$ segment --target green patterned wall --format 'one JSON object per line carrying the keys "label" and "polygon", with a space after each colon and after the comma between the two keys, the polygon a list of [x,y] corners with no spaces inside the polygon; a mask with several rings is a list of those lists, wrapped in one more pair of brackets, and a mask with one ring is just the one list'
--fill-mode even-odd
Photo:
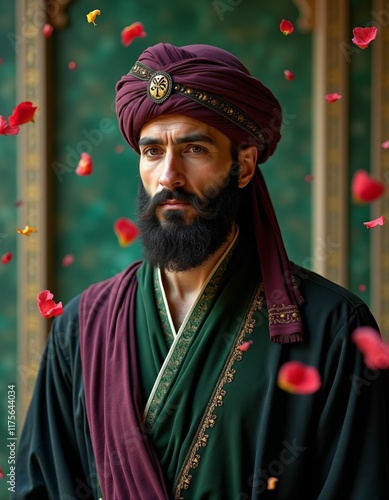
{"label": "green patterned wall", "polygon": [[[6,266],[0,262],[0,337],[1,341],[0,362],[0,466],[6,475],[10,469],[8,462],[9,457],[7,423],[7,386],[16,383],[16,331],[17,325],[16,296],[17,266],[16,246],[17,236],[16,229],[17,225],[16,188],[16,150],[17,138],[13,136],[0,136],[0,256],[9,251],[14,255],[12,259]],[[12,45],[9,40],[8,35],[15,32],[15,25],[14,0],[2,0],[1,6],[0,25],[0,114],[8,118],[15,104],[16,84],[15,70],[16,55]],[[0,480],[0,499],[7,498],[7,476]]]}
{"label": "green patterned wall", "polygon": [[[113,108],[115,83],[131,66],[146,47],[162,41],[178,45],[206,43],[220,46],[236,54],[250,70],[274,91],[284,110],[283,139],[275,155],[263,168],[276,208],[291,258],[298,263],[310,262],[311,187],[304,177],[311,173],[311,35],[296,32],[287,37],[280,32],[279,23],[284,17],[296,24],[298,11],[292,2],[277,1],[262,3],[251,0],[214,2],[207,0],[185,3],[168,0],[162,3],[146,0],[129,2],[122,0],[109,4],[88,1],[72,1],[68,10],[69,23],[66,29],[54,33],[52,40],[55,57],[53,73],[55,143],[52,165],[55,222],[53,226],[55,271],[53,286],[55,296],[65,301],[92,282],[108,277],[141,255],[138,243],[126,248],[119,247],[112,229],[113,220],[121,216],[133,217],[138,179],[137,157],[125,144],[118,129]],[[128,48],[120,44],[120,30],[135,21],[142,21],[148,37],[136,39]],[[83,150],[90,151],[94,161],[94,174],[89,177],[79,177],[74,172],[78,153]],[[97,27],[87,23],[86,14],[98,7],[102,14],[96,18]],[[61,267],[61,258],[68,253],[74,254],[75,262],[67,268]],[[286,68],[295,73],[295,81],[286,81],[283,72]],[[77,69],[69,70],[68,61],[76,61]],[[116,152],[122,144],[125,148],[123,152]]]}

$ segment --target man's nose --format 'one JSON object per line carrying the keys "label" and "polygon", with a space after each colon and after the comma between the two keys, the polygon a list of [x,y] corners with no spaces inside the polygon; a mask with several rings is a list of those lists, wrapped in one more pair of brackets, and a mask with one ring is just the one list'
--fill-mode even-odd
{"label": "man's nose", "polygon": [[165,156],[161,166],[162,170],[159,180],[160,185],[167,189],[172,190],[176,188],[184,186],[185,182],[185,178],[183,170],[182,160],[176,155],[169,153]]}

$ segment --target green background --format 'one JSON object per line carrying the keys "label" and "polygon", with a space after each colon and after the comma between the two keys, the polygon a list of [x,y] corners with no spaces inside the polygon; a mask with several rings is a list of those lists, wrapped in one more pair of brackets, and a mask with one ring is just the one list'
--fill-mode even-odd
{"label": "green background", "polygon": [[[121,138],[114,111],[115,84],[130,68],[144,48],[162,41],[178,45],[201,43],[217,45],[237,55],[253,74],[270,87],[280,101],[284,114],[282,139],[275,154],[262,168],[271,194],[290,258],[299,264],[311,265],[313,253],[311,239],[312,212],[311,183],[304,178],[312,173],[312,36],[297,29],[291,36],[283,36],[278,27],[283,17],[297,25],[298,10],[293,2],[245,0],[180,2],[169,0],[160,3],[148,0],[117,1],[73,0],[68,7],[69,23],[65,29],[56,31],[48,41],[52,54],[49,90],[52,96],[50,128],[52,132],[51,157],[48,166],[52,205],[50,268],[54,269],[49,285],[56,299],[65,302],[93,282],[104,279],[116,273],[142,255],[138,242],[121,249],[113,230],[113,221],[122,216],[133,218],[138,180],[138,159]],[[8,473],[6,441],[6,385],[15,383],[17,374],[16,341],[17,320],[16,301],[17,260],[16,158],[17,138],[0,136],[0,255],[10,250],[15,256],[7,266],[0,264],[0,331],[1,339],[0,362],[0,466]],[[369,168],[370,55],[364,51],[350,61],[350,177],[357,168]],[[7,117],[16,103],[16,55],[7,35],[15,32],[15,0],[2,0],[0,20],[0,113]],[[358,285],[369,281],[369,240],[361,221],[369,219],[369,208],[355,207],[350,201],[350,288],[358,294]],[[120,30],[136,21],[143,22],[147,37],[135,39],[129,47],[122,47],[120,39]],[[353,0],[350,24],[364,26],[369,19],[370,3]],[[78,177],[74,172],[81,150],[92,154],[94,171],[90,177]],[[86,13],[97,8],[101,10],[95,26],[87,23]],[[62,258],[69,253],[74,254],[75,262],[67,268],[61,265]],[[0,483],[0,498],[7,498],[7,486],[4,478]],[[284,68],[296,74],[293,81],[285,81]],[[77,62],[77,70],[68,69],[69,61]],[[368,301],[368,291],[363,297]]]}

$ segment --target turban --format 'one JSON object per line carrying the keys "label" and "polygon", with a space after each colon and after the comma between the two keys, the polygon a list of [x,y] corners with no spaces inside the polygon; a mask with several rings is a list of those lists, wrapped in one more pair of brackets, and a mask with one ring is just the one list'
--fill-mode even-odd
{"label": "turban", "polygon": [[258,150],[259,163],[263,163],[273,153],[280,138],[281,112],[279,103],[270,90],[257,79],[253,77],[237,58],[223,49],[206,45],[194,45],[179,47],[160,43],[145,50],[131,69],[117,84],[116,108],[121,131],[125,139],[135,151],[139,152],[138,145],[139,134],[143,125],[160,115],[177,114],[186,115],[204,122],[219,130],[237,145],[255,145]]}
{"label": "turban", "polygon": [[[125,139],[134,150],[139,153],[138,143],[140,131],[145,124],[162,115],[186,115],[212,126],[224,134],[238,147],[255,146],[258,151],[258,163],[263,163],[274,151],[279,141],[282,118],[280,104],[270,90],[251,74],[235,56],[220,48],[201,44],[179,47],[160,43],[143,51],[127,75],[122,77],[116,86],[116,109],[120,129]],[[252,225],[251,231],[255,238],[268,307],[270,337],[272,341],[284,343],[302,340],[301,318],[298,305],[304,302],[296,284],[291,264],[287,256],[278,224],[262,173],[258,167],[248,186]]]}

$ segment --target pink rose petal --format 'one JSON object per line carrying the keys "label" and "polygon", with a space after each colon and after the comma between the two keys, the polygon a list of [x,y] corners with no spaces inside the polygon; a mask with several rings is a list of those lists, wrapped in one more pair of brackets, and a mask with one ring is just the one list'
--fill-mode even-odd
{"label": "pink rose petal", "polygon": [[238,348],[239,350],[244,352],[248,350],[253,342],[254,341],[250,340],[248,341],[247,341],[238,346]]}
{"label": "pink rose petal", "polygon": [[373,178],[369,175],[367,171],[360,169],[355,172],[353,176],[351,187],[352,196],[354,201],[358,203],[366,203],[374,201],[380,197],[385,191],[385,186],[379,181]]}
{"label": "pink rose petal", "polygon": [[84,176],[92,174],[93,170],[93,164],[92,159],[89,153],[87,153],[83,152],[82,154],[81,152],[81,158],[79,162],[75,171],[76,174],[80,176]]}
{"label": "pink rose petal", "polygon": [[359,327],[352,332],[351,338],[361,352],[364,358],[364,361],[367,367],[374,370],[383,369],[389,369],[389,345],[383,341],[378,331],[377,331],[371,327]]}
{"label": "pink rose petal", "polygon": [[340,94],[336,93],[330,93],[325,96],[326,100],[330,103],[332,103],[343,98],[342,97]]}
{"label": "pink rose petal", "polygon": [[319,372],[315,367],[306,365],[298,361],[290,361],[283,364],[279,369],[277,382],[279,387],[285,391],[293,394],[297,394],[301,395],[315,393],[321,386],[321,378]]}
{"label": "pink rose petal", "polygon": [[377,32],[377,28],[373,26],[374,27],[367,27],[365,28],[361,27],[357,27],[353,29],[353,33],[354,37],[352,38],[352,42],[360,48],[363,49],[367,48],[370,43],[376,38]]}
{"label": "pink rose petal", "polygon": [[368,222],[364,222],[365,227],[370,228],[372,228],[378,225],[382,226],[385,222],[385,220],[384,216],[383,216],[378,217],[378,218]]}
{"label": "pink rose petal", "polygon": [[386,141],[381,144],[381,147],[384,149],[389,149],[389,140]]}
{"label": "pink rose petal", "polygon": [[61,315],[63,313],[63,309],[62,302],[55,303],[53,299],[53,294],[48,290],[44,290],[38,294],[37,301],[38,308],[41,314],[44,318],[48,318]]}
{"label": "pink rose petal", "polygon": [[67,254],[63,257],[62,261],[62,265],[63,267],[67,267],[71,265],[74,261],[75,260],[73,255],[71,254]]}

